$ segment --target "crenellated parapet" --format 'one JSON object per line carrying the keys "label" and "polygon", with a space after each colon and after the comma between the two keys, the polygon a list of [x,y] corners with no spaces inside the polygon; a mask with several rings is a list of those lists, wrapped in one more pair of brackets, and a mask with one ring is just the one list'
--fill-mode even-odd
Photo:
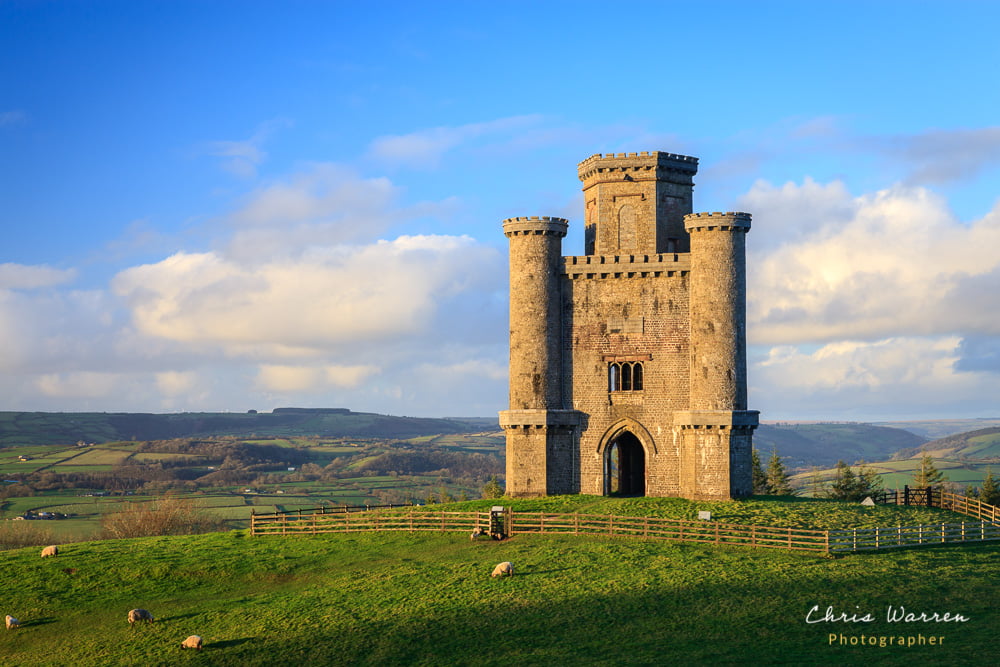
{"label": "crenellated parapet", "polygon": [[689,232],[710,230],[729,231],[748,231],[751,226],[751,214],[743,212],[704,212],[700,213],[692,213],[684,216],[684,229]]}
{"label": "crenellated parapet", "polygon": [[552,235],[561,238],[566,236],[568,228],[568,221],[563,218],[544,216],[531,216],[510,218],[503,221],[503,228],[505,236],[509,237],[520,235]]}
{"label": "crenellated parapet", "polygon": [[688,180],[697,172],[698,158],[659,151],[652,152],[593,154],[578,165],[578,173],[580,180],[586,182],[591,179],[608,177],[620,179],[627,175],[651,178],[658,175],[663,176],[669,172],[681,176],[686,175]]}

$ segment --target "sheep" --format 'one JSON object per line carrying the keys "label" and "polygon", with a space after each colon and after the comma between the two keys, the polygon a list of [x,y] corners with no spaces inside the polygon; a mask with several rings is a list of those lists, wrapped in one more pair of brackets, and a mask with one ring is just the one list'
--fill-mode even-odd
{"label": "sheep", "polygon": [[151,624],[154,620],[153,616],[148,610],[136,608],[138,609],[133,609],[128,612],[128,621],[130,626],[133,626],[137,622],[145,621]]}
{"label": "sheep", "polygon": [[514,572],[513,564],[510,562],[503,562],[496,565],[490,577],[495,577],[507,575],[508,576],[513,576]]}
{"label": "sheep", "polygon": [[202,637],[195,635],[191,635],[184,640],[181,644],[181,649],[193,648],[198,650],[202,650]]}
{"label": "sheep", "polygon": [[8,630],[20,627],[20,621],[14,617],[10,615],[6,615],[5,620],[6,629]]}
{"label": "sheep", "polygon": [[58,555],[58,547],[55,545],[46,546],[42,551],[41,556],[42,558],[46,557],[53,556],[53,557]]}
{"label": "sheep", "polygon": [[475,541],[477,537],[484,535],[486,533],[482,529],[477,527],[477,528],[473,530],[470,536],[470,541]]}

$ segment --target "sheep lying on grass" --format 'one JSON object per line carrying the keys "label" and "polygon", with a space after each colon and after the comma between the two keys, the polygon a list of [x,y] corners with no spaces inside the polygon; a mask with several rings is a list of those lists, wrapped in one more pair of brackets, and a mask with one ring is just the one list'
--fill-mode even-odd
{"label": "sheep lying on grass", "polygon": [[15,628],[20,628],[20,621],[12,616],[10,615],[6,615],[5,620],[6,629],[9,630]]}
{"label": "sheep lying on grass", "polygon": [[485,531],[479,528],[475,528],[477,529],[473,530],[470,536],[470,540],[475,541],[479,536],[485,535]]}
{"label": "sheep lying on grass", "polygon": [[490,577],[507,576],[513,576],[514,572],[513,566],[511,562],[503,562],[496,565]]}
{"label": "sheep lying on grass", "polygon": [[133,609],[128,612],[128,621],[130,626],[133,626],[137,622],[145,621],[149,623],[152,623],[154,619],[152,614],[148,610],[136,608],[138,609]]}
{"label": "sheep lying on grass", "polygon": [[181,645],[181,649],[193,648],[198,650],[202,650],[202,637],[195,635],[191,635],[184,640]]}
{"label": "sheep lying on grass", "polygon": [[46,546],[42,551],[41,556],[42,558],[46,557],[53,556],[53,557],[58,555],[58,547],[55,545]]}

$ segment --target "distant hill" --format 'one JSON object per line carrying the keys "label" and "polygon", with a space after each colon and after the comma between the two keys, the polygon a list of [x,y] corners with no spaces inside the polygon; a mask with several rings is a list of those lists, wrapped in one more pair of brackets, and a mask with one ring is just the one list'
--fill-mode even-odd
{"label": "distant hill", "polygon": [[822,468],[833,467],[840,459],[851,465],[859,460],[872,461],[885,460],[901,449],[915,448],[925,443],[927,439],[902,429],[856,423],[811,423],[807,424],[762,424],[755,432],[753,438],[754,446],[761,454],[762,461],[766,464],[772,450],[776,450],[788,469]]}
{"label": "distant hill", "polygon": [[989,460],[995,459],[1000,460],[1000,427],[991,427],[953,435],[928,442],[918,447],[900,450],[892,459],[898,460],[917,457],[926,452],[937,458],[951,458]]}
{"label": "distant hill", "polygon": [[0,412],[0,446],[17,445],[71,444],[81,440],[96,443],[125,440],[150,440],[217,435],[256,436],[271,435],[315,435],[324,437],[409,438],[427,435],[465,433],[499,428],[495,419],[444,419],[388,416],[372,413],[361,413],[342,408],[319,409],[297,408],[279,408],[270,413],[184,413],[162,414],[138,413],[78,413]]}
{"label": "distant hill", "polygon": [[930,440],[942,438],[956,434],[993,427],[1000,427],[1000,418],[979,418],[975,419],[958,419],[920,420],[885,422],[875,422],[875,426],[885,426],[909,431]]}

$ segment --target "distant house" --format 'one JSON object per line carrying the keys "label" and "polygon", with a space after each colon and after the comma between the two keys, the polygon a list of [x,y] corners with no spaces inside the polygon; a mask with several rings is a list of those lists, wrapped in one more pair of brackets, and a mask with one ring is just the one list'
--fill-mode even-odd
{"label": "distant house", "polygon": [[20,455],[18,458],[19,461],[28,461],[32,460],[33,457],[26,455]]}

